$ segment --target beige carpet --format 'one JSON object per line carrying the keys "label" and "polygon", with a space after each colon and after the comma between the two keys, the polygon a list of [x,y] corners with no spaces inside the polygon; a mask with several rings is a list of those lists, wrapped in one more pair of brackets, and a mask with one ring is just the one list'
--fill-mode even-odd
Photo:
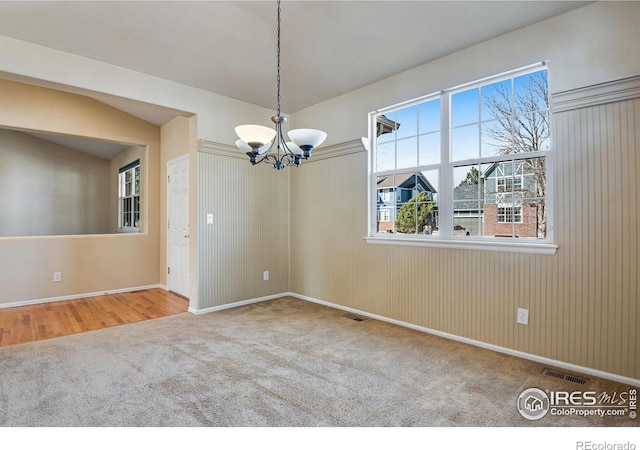
{"label": "beige carpet", "polygon": [[479,426],[637,426],[637,419],[564,416],[531,421],[522,418],[515,405],[520,392],[531,387],[554,390],[625,391],[631,387],[592,378],[585,387],[541,374],[542,365],[370,319],[359,322],[342,317],[345,312],[291,298],[284,298],[199,316],[186,313],[150,321],[0,349],[0,425],[7,427],[28,426],[187,426],[354,427]]}

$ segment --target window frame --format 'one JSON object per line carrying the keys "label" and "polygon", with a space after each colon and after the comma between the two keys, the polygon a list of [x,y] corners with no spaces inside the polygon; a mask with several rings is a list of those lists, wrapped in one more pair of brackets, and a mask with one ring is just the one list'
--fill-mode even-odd
{"label": "window frame", "polygon": [[[142,209],[141,205],[142,197],[142,168],[140,159],[136,159],[120,168],[118,174],[118,217],[117,230],[121,233],[139,233],[143,227],[140,224],[142,217]],[[131,199],[131,209],[128,213],[131,217],[133,224],[135,217],[135,209],[136,199],[137,197],[138,211],[137,209],[139,226],[123,226],[123,219],[125,214],[123,204],[126,200]],[[127,196],[125,187],[127,183],[126,179],[127,173],[131,173],[131,194]],[[135,176],[136,168],[139,173],[138,191],[136,195],[136,181]]]}
{"label": "window frame", "polygon": [[[452,132],[450,108],[452,96],[457,93],[526,75],[543,70],[547,70],[547,81],[549,87],[551,75],[548,60],[532,65],[475,81],[386,107],[369,113],[368,204],[368,231],[365,241],[372,244],[415,246],[512,252],[521,253],[555,254],[558,247],[554,242],[554,219],[553,215],[554,179],[553,174],[557,152],[553,146],[551,104],[548,109],[549,119],[549,149],[540,151],[473,158],[453,161],[451,157],[450,142]],[[454,235],[454,202],[453,195],[455,167],[479,165],[497,162],[510,162],[541,157],[545,159],[546,181],[545,203],[547,224],[545,238],[523,238],[484,236],[466,236]],[[395,234],[377,232],[376,182],[377,177],[410,171],[424,172],[429,170],[438,170],[438,233],[430,235],[418,234]],[[440,100],[440,163],[376,171],[377,133],[377,118],[382,115],[389,114],[411,107],[419,108],[422,104],[436,99]],[[549,103],[551,102],[550,89],[548,89]]]}

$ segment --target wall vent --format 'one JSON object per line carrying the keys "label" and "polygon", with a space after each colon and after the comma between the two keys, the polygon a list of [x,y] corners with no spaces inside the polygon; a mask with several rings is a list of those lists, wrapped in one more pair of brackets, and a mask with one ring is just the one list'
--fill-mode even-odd
{"label": "wall vent", "polygon": [[349,313],[342,316],[342,317],[359,322],[365,321],[366,320],[365,318],[354,314]]}
{"label": "wall vent", "polygon": [[582,377],[563,373],[550,369],[546,368],[542,370],[542,374],[560,379],[581,385],[585,385],[588,381],[587,379]]}

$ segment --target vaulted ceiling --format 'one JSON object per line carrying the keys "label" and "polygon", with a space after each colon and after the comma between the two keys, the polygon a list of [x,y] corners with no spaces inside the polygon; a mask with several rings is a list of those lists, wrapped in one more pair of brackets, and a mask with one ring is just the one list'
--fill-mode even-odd
{"label": "vaulted ceiling", "polygon": [[[0,6],[0,34],[126,68],[270,108],[275,108],[276,64],[276,1],[1,1]],[[592,2],[563,1],[302,1],[284,0],[282,6],[282,111],[291,113],[500,35],[585,5]]]}

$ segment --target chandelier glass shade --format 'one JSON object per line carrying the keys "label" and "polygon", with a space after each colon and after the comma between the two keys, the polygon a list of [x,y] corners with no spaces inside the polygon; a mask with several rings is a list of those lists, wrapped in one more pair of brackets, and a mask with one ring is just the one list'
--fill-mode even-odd
{"label": "chandelier glass shade", "polygon": [[280,170],[290,165],[299,166],[302,160],[310,158],[312,150],[322,144],[328,135],[324,131],[313,129],[295,129],[288,132],[289,141],[285,140],[282,127],[288,118],[281,115],[280,104],[280,29],[281,15],[280,0],[277,0],[277,113],[271,119],[275,125],[275,129],[260,125],[245,124],[236,127],[235,131],[239,138],[235,143],[238,148],[247,155],[253,165],[263,162],[271,163],[275,169]]}

